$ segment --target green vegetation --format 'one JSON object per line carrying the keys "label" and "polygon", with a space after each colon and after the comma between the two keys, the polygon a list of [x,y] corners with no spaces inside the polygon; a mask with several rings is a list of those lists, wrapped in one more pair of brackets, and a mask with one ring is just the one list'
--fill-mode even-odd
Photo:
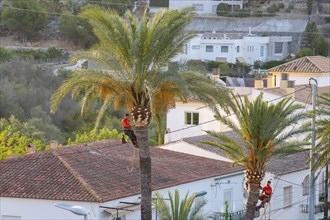
{"label": "green vegetation", "polygon": [[307,11],[308,15],[311,15],[312,10],[313,0],[307,0]]}
{"label": "green vegetation", "polygon": [[307,48],[303,48],[296,53],[296,58],[299,58],[307,56],[313,56],[313,53],[311,49]]}
{"label": "green vegetation", "polygon": [[95,44],[97,41],[97,39],[92,31],[92,27],[91,26],[87,21],[87,20],[76,16],[70,15],[72,14],[65,12],[67,13],[63,13],[60,17],[60,30],[63,37],[67,40],[71,41],[76,46],[81,46],[84,48],[88,48]]}
{"label": "green vegetation", "polygon": [[93,100],[101,100],[103,104],[100,108],[97,125],[110,106],[116,108],[120,107],[128,109],[131,113],[140,152],[141,192],[141,218],[147,220],[151,219],[151,162],[148,142],[149,128],[152,117],[157,113],[165,113],[178,97],[184,102],[192,94],[196,95],[200,100],[214,107],[216,103],[223,103],[228,96],[225,90],[213,86],[207,76],[202,73],[193,71],[182,64],[169,65],[171,59],[181,52],[183,47],[196,34],[185,31],[185,26],[189,24],[194,14],[191,8],[180,10],[167,10],[156,13],[151,24],[146,11],[141,18],[136,18],[131,12],[127,12],[123,18],[113,11],[105,11],[95,7],[88,7],[80,16],[87,19],[93,27],[93,31],[99,40],[99,44],[90,50],[76,56],[75,59],[87,59],[106,70],[110,70],[112,72],[92,69],[84,69],[78,70],[71,74],[54,93],[51,100],[51,108],[54,113],[67,94],[73,91],[73,98],[82,99],[81,112],[86,112]]}
{"label": "green vegetation", "polygon": [[241,98],[239,95],[232,93],[232,100],[227,104],[236,119],[235,122],[227,116],[216,113],[215,118],[227,126],[236,133],[239,139],[234,139],[222,133],[217,133],[213,131],[208,131],[207,133],[220,140],[216,142],[207,141],[202,142],[219,148],[225,151],[230,158],[234,161],[232,165],[241,164],[247,169],[246,175],[249,193],[246,207],[247,209],[245,219],[250,220],[254,219],[255,210],[259,192],[259,187],[265,176],[266,164],[271,156],[279,154],[283,155],[290,154],[306,150],[305,146],[310,143],[298,141],[290,141],[291,137],[299,134],[303,134],[309,130],[293,126],[306,118],[305,114],[300,111],[304,109],[303,105],[294,104],[289,98],[283,99],[279,102],[275,104],[263,101],[260,94],[252,103],[247,96]]}
{"label": "green vegetation", "polygon": [[187,220],[185,219],[194,220],[201,220],[206,219],[202,213],[202,209],[206,204],[206,200],[201,198],[202,199],[195,199],[197,194],[193,194],[189,196],[189,192],[187,192],[184,198],[180,201],[179,191],[176,189],[173,197],[172,192],[168,192],[168,196],[170,201],[170,206],[167,205],[165,200],[162,195],[158,191],[154,195],[153,203],[157,210],[158,216],[160,220]]}
{"label": "green vegetation", "polygon": [[221,3],[217,5],[217,9],[216,12],[218,16],[229,16],[231,14],[230,7],[228,4],[224,3]]}
{"label": "green vegetation", "polygon": [[283,64],[287,62],[286,60],[272,60],[265,62],[259,61],[255,61],[254,64],[254,69],[269,69],[279,65]]}
{"label": "green vegetation", "polygon": [[16,1],[10,1],[11,7],[6,6],[2,10],[1,15],[1,19],[4,24],[8,27],[11,32],[17,33],[18,37],[25,43],[33,37],[37,35],[39,31],[43,29],[47,24],[47,19],[46,10],[38,4],[36,0],[16,0]]}
{"label": "green vegetation", "polygon": [[305,32],[307,34],[307,38],[309,46],[309,47],[313,53],[313,55],[319,55],[326,56],[328,55],[329,45],[327,41],[320,33],[315,23],[313,22],[309,22],[306,27]]}
{"label": "green vegetation", "polygon": [[120,139],[126,136],[122,133],[118,133],[117,129],[111,130],[107,128],[103,128],[101,129],[94,129],[89,132],[77,133],[75,133],[75,137],[73,139],[69,138],[67,142],[69,144],[74,144],[89,143],[102,140],[119,139]]}
{"label": "green vegetation", "polygon": [[0,48],[0,53],[1,57],[0,61],[3,62],[8,61],[15,57],[21,58],[25,60],[30,60],[32,59],[42,61],[46,61],[56,59],[60,59],[67,60],[68,58],[68,53],[63,50],[64,49],[60,49],[53,47],[51,47],[46,50],[36,49],[9,49],[1,47]]}

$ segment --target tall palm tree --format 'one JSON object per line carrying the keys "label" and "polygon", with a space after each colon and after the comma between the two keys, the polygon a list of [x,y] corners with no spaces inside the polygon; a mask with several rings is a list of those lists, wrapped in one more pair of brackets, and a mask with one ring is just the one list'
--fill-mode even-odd
{"label": "tall palm tree", "polygon": [[235,96],[232,92],[232,100],[229,104],[229,108],[237,120],[237,122],[227,116],[221,115],[217,113],[215,117],[223,123],[230,127],[238,136],[240,140],[235,140],[222,133],[218,133],[209,131],[207,133],[219,139],[219,142],[204,141],[204,143],[221,148],[227,153],[228,157],[234,161],[233,164],[242,164],[246,169],[246,176],[249,189],[249,193],[246,208],[246,220],[253,220],[259,193],[259,186],[265,175],[265,166],[271,155],[280,154],[288,154],[306,150],[302,147],[308,143],[302,142],[291,139],[294,135],[302,134],[309,129],[303,129],[294,125],[304,118],[305,114],[301,111],[297,112],[297,110],[302,110],[303,106],[294,103],[288,99],[283,99],[275,104],[271,104],[262,100],[262,95],[260,95],[252,102],[246,97]]}
{"label": "tall palm tree", "polygon": [[[206,200],[202,198],[195,201],[196,195],[195,193],[190,196],[188,191],[183,199],[180,203],[180,197],[179,192],[176,188],[173,198],[172,192],[168,192],[169,199],[164,199],[162,195],[158,191],[154,195],[153,202],[157,210],[157,214],[158,214],[161,220],[202,220],[206,218],[203,216],[202,209],[206,204]],[[166,205],[166,200],[169,200],[170,206]]]}
{"label": "tall palm tree", "polygon": [[[315,113],[318,118],[315,123],[316,137],[318,141],[316,147],[314,148],[315,152],[318,156],[314,164],[313,168],[314,172],[329,165],[330,161],[330,93],[322,93],[318,98],[318,105],[319,107],[317,108]],[[330,182],[330,175],[328,175],[328,177],[327,181]]]}
{"label": "tall palm tree", "polygon": [[184,65],[178,64],[169,65],[170,60],[180,53],[187,42],[194,37],[194,33],[184,31],[185,26],[189,23],[194,14],[191,8],[180,10],[166,10],[156,13],[151,23],[146,13],[139,19],[133,16],[132,12],[127,12],[123,18],[113,11],[105,11],[95,8],[89,8],[82,12],[81,16],[88,19],[92,26],[95,34],[99,40],[99,44],[89,50],[76,56],[74,60],[85,59],[93,61],[98,68],[79,70],[70,76],[53,95],[51,101],[51,110],[55,111],[63,98],[71,91],[73,98],[82,98],[82,112],[85,112],[92,100],[96,98],[101,98],[103,102],[97,122],[110,106],[119,107],[127,107],[131,113],[138,142],[139,152],[141,180],[141,219],[151,219],[151,161],[148,143],[148,129],[152,114],[167,111],[170,105],[175,103],[176,98],[186,101],[189,96],[194,94],[202,101],[215,108],[215,103],[221,103],[224,98],[229,97],[224,89],[216,89],[210,82],[205,75],[192,71]]}

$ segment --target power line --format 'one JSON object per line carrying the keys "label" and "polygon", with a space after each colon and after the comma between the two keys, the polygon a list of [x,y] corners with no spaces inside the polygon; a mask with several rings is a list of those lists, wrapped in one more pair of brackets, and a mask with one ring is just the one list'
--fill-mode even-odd
{"label": "power line", "polygon": [[[217,119],[213,119],[213,120],[206,121],[197,125],[193,125],[186,127],[175,130],[172,131],[167,134],[169,134],[184,130],[192,128],[205,124],[210,123],[216,121],[217,121]],[[304,85],[306,86],[302,88],[291,93],[289,93],[285,95],[279,97],[272,100],[268,101],[269,103],[283,98],[291,95],[300,91],[304,90],[309,87],[309,86]],[[229,117],[235,115],[233,114],[234,113],[230,114],[224,117]]]}

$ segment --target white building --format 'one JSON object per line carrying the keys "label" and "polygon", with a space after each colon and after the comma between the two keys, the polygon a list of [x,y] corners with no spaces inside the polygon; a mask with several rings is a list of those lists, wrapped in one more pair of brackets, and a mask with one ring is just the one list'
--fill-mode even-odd
{"label": "white building", "polygon": [[193,6],[198,14],[216,14],[216,11],[218,4],[223,3],[227,4],[231,7],[240,8],[238,9],[243,9],[244,5],[246,1],[244,0],[169,0],[169,8],[174,9],[181,9],[185,7],[189,7]]}
{"label": "white building", "polygon": [[[59,149],[40,152],[6,160],[0,161],[0,220],[47,219],[80,219],[84,218],[54,206],[55,204],[62,203],[81,206],[89,211],[88,219],[114,219],[118,217],[122,219],[140,219],[140,183],[139,164],[138,156],[138,151],[130,143],[121,145],[119,140],[111,140],[65,147]],[[227,162],[189,155],[163,149],[151,148],[152,166],[152,188],[154,192],[158,191],[167,199],[169,190],[173,193],[175,189],[179,190],[181,198],[189,191],[190,194],[203,191],[207,193],[204,198],[208,201],[202,212],[209,215],[215,212],[224,211],[224,200],[229,200],[231,211],[243,210],[243,186],[244,170],[242,166],[233,167]],[[155,217],[155,208],[153,214],[153,220]]]}
{"label": "white building", "polygon": [[291,54],[291,48],[292,36],[258,36],[250,33],[246,34],[240,33],[218,33],[214,31],[213,33],[198,34],[198,36],[192,39],[189,43],[185,45],[184,51],[185,52],[177,56],[175,60],[200,60],[207,61],[209,60],[236,63],[237,61],[253,65],[255,61],[282,60]]}
{"label": "white building", "polygon": [[169,2],[168,3],[164,3],[156,2],[160,0],[155,0],[153,1],[149,1],[149,5],[151,12],[155,12],[162,9],[166,7],[166,6],[171,9],[181,9],[185,7],[195,7],[196,13],[201,14],[216,14],[217,7],[220,3],[224,3],[229,5],[230,9],[243,9],[244,5],[246,4],[247,0],[164,0]]}
{"label": "white building", "polygon": [[[271,179],[273,191],[273,195],[266,209],[260,209],[259,217],[254,219],[276,219],[307,220],[309,217],[308,213],[309,195],[309,167],[307,162],[309,157],[309,152],[303,152],[283,157],[271,157],[266,166],[266,176],[261,185],[265,186],[267,181]],[[218,140],[208,135],[202,135],[183,139],[179,141],[166,144],[160,147],[161,148],[178,152],[225,161],[232,161],[226,158],[226,153],[221,149],[201,143],[201,141],[212,141],[217,142]],[[322,207],[325,190],[325,174],[324,170],[315,182],[315,219],[321,219],[323,216]],[[238,140],[238,138],[234,132],[228,131],[226,135]]]}

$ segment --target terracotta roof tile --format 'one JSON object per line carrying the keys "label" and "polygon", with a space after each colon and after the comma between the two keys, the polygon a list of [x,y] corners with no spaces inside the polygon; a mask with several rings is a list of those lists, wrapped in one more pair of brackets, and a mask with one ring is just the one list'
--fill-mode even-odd
{"label": "terracotta roof tile", "polygon": [[286,72],[313,73],[329,73],[330,71],[330,58],[321,56],[311,56],[307,57],[303,57],[283,64],[270,69],[269,68],[269,72]]}
{"label": "terracotta roof tile", "polygon": [[[133,148],[131,144],[120,144],[119,141],[103,141],[90,144],[86,144],[64,147],[55,151],[47,151],[29,155],[22,156],[18,158],[5,160],[0,162],[0,192],[2,197],[7,197],[64,200],[93,201],[108,201],[141,193],[140,192],[140,182],[138,152],[135,152],[136,157],[132,160],[133,152]],[[153,190],[164,188],[207,178],[244,170],[242,166],[232,167],[230,163],[204,158],[156,148],[151,148],[152,166],[152,184]]]}
{"label": "terracotta roof tile", "polygon": [[[310,104],[312,103],[311,92],[312,91],[310,86],[308,85],[299,85],[294,87],[296,92],[294,94],[294,99],[298,101],[303,103]],[[287,91],[278,87],[274,88],[271,88],[265,89],[262,91],[273,94],[280,96],[285,96],[287,95]],[[330,86],[325,86],[321,87],[318,87],[318,94],[327,93],[325,92],[329,93],[330,91]]]}
{"label": "terracotta roof tile", "polygon": [[[302,152],[291,155],[287,156],[275,157],[271,157],[269,161],[266,166],[266,171],[278,175],[280,175],[289,173],[306,169],[308,169],[308,165],[306,162],[309,157],[309,152]],[[210,151],[222,156],[226,157],[226,153],[222,150],[216,147],[201,143],[199,143],[203,140],[218,141],[217,139],[209,135],[200,135],[202,136],[197,136],[189,138],[184,138],[183,141],[199,147],[206,150]],[[229,131],[224,133],[234,139],[239,141],[239,137],[232,131]]]}

